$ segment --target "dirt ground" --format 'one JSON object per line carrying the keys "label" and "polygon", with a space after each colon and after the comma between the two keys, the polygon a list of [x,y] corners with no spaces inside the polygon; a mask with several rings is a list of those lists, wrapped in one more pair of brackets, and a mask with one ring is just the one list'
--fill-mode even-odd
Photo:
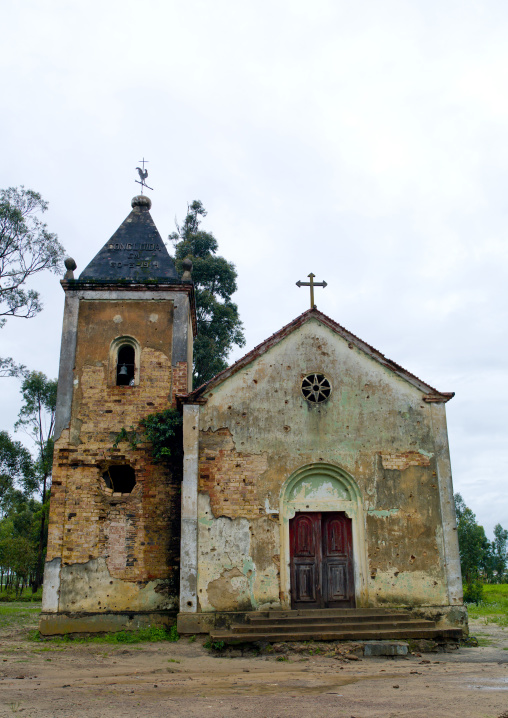
{"label": "dirt ground", "polygon": [[395,658],[364,658],[357,660],[289,652],[255,656],[216,657],[204,648],[199,639],[191,642],[186,637],[175,643],[109,644],[60,644],[27,640],[27,630],[36,625],[37,611],[31,609],[25,621],[0,621],[0,716],[22,715],[53,718],[172,717],[228,717],[255,716],[259,718],[314,716],[321,718],[392,718],[403,716],[413,718],[508,718],[508,631],[480,620],[473,622],[471,633],[480,638],[481,648],[464,647],[449,653],[432,653]]}

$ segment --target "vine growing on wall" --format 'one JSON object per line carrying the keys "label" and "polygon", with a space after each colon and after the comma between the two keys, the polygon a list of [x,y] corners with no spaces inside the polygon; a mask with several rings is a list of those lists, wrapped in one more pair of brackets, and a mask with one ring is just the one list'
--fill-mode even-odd
{"label": "vine growing on wall", "polygon": [[131,425],[131,430],[128,432],[124,426],[116,436],[115,436],[113,444],[113,448],[118,448],[120,441],[127,441],[132,449],[136,449],[138,444],[138,436],[134,426]]}
{"label": "vine growing on wall", "polygon": [[183,457],[182,430],[182,416],[175,408],[170,408],[161,412],[150,414],[139,423],[144,430],[145,439],[151,443],[152,449],[152,456],[156,462],[169,462],[174,463]]}
{"label": "vine growing on wall", "polygon": [[132,425],[129,431],[124,426],[115,437],[112,445],[116,449],[121,441],[126,441],[132,449],[136,449],[141,441],[150,442],[152,456],[155,462],[177,464],[183,457],[182,432],[182,417],[176,408],[170,408],[163,411],[151,414],[140,421],[138,431]]}

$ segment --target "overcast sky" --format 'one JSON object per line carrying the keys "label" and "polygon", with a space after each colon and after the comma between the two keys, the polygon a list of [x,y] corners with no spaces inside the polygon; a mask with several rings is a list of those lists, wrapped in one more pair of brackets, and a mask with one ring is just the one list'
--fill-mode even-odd
{"label": "overcast sky", "polygon": [[[447,409],[454,484],[490,535],[496,522],[508,529],[508,393],[506,379],[507,346],[508,10],[506,0],[312,0],[213,0],[88,0],[84,2],[28,0],[3,4],[0,61],[2,84],[0,187],[21,185],[38,190],[51,205],[44,218],[82,270],[129,213],[140,158],[147,157],[154,219],[164,239],[186,212],[187,202],[200,198],[209,213],[202,226],[216,235],[221,254],[237,265],[239,290],[236,295],[248,345],[230,356],[235,359],[308,308],[308,290],[294,286],[312,271],[329,286],[315,293],[318,308],[437,389],[457,392]],[[56,276],[47,273],[37,281],[46,309],[34,320],[11,319],[0,334],[0,352],[56,378],[64,296]],[[19,408],[19,385],[14,379],[1,379],[0,429],[11,430]]]}

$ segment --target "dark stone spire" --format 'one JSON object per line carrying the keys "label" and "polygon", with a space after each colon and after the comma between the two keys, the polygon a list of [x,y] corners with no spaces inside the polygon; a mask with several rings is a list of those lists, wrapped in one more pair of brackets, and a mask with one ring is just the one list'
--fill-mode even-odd
{"label": "dark stone spire", "polygon": [[78,278],[82,281],[93,280],[116,282],[124,280],[143,282],[148,280],[166,282],[180,281],[173,262],[170,257],[150,214],[151,200],[145,195],[138,195],[131,200],[132,211],[105,245],[83,271]]}

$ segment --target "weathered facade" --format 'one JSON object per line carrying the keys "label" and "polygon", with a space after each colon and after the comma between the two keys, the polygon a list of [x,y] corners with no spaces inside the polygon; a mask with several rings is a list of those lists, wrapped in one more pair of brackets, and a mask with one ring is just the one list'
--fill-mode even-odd
{"label": "weathered facade", "polygon": [[150,200],[142,196],[133,199],[133,211],[76,281],[70,271],[62,283],[66,296],[58,390],[53,477],[41,629],[43,633],[116,629],[156,622],[177,611],[180,525],[180,472],[168,473],[167,468],[153,462],[148,445],[131,441],[131,433],[147,415],[175,406],[176,395],[191,389],[192,343],[195,320],[192,282],[180,279],[149,214]]}
{"label": "weathered facade", "polygon": [[186,456],[182,494],[182,550],[179,628],[190,631],[213,625],[222,612],[335,607],[426,607],[426,612],[454,626],[463,622],[462,592],[444,404],[454,395],[435,391],[315,309],[311,309],[184,400],[184,437]]}
{"label": "weathered facade", "polygon": [[[178,620],[179,631],[192,633],[206,631],[252,612],[299,609],[384,608],[417,610],[444,626],[463,627],[465,623],[445,413],[445,404],[454,394],[439,392],[391,361],[313,307],[208,383],[192,391],[192,341],[195,330],[194,294],[188,265],[180,278],[150,217],[150,201],[142,196],[133,199],[133,211],[76,281],[70,269],[62,283],[66,295],[56,418],[55,453],[41,630],[44,634],[119,629]],[[183,412],[184,466],[169,468],[153,461],[149,444],[131,441],[144,416],[175,406]]]}

